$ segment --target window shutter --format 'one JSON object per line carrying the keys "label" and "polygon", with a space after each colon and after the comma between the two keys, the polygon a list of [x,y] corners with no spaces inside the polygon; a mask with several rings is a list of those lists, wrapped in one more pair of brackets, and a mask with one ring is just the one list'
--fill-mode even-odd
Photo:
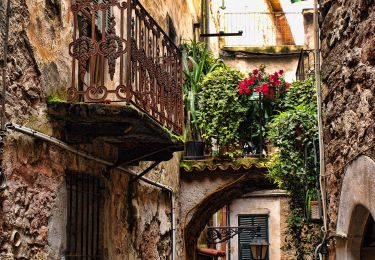
{"label": "window shutter", "polygon": [[[268,215],[240,215],[238,219],[238,225],[241,226],[255,226],[255,227],[259,225],[261,229],[260,233],[262,238],[269,242],[268,218]],[[240,233],[239,236],[239,242],[240,260],[252,260],[251,256],[249,243],[253,240],[253,238],[250,234],[245,232],[246,233]],[[268,253],[267,255],[267,259],[269,259]]]}

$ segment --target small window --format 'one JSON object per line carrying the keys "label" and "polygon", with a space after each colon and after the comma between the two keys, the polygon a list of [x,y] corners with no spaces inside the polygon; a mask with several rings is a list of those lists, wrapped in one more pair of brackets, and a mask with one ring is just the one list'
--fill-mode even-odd
{"label": "small window", "polygon": [[[238,218],[238,226],[252,226],[257,227],[259,224],[260,228],[260,233],[262,238],[269,242],[268,218],[268,215],[240,215]],[[239,234],[239,239],[238,237],[239,245],[239,260],[252,260],[249,243],[250,244],[254,237],[249,233],[245,232]],[[267,260],[269,259],[269,255],[267,252]]]}
{"label": "small window", "polygon": [[171,40],[176,44],[177,39],[177,35],[176,30],[172,19],[167,13],[167,19],[168,31],[168,35]]}
{"label": "small window", "polygon": [[69,173],[67,176],[67,232],[67,246],[65,255],[67,260],[88,259],[86,260],[97,259],[102,259],[102,218],[103,192],[102,194],[103,186],[101,181],[99,178],[86,174]]}

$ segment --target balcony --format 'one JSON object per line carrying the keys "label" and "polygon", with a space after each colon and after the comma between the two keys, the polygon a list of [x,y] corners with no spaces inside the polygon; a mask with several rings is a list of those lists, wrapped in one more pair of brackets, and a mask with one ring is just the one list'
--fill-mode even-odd
{"label": "balcony", "polygon": [[281,53],[294,52],[300,48],[299,46],[303,44],[304,35],[299,32],[303,32],[303,28],[293,28],[297,25],[301,24],[303,17],[301,13],[294,13],[274,12],[270,13],[262,12],[247,12],[245,13],[224,13],[224,19],[225,31],[243,31],[243,37],[226,37],[224,45],[224,49],[229,50],[246,50],[252,52],[260,52]]}
{"label": "balcony", "polygon": [[99,138],[119,148],[119,153],[129,155],[121,161],[133,161],[140,157],[151,159],[144,154],[155,154],[161,150],[169,153],[182,148],[181,141],[177,144],[167,137],[173,135],[180,136],[183,131],[182,63],[180,50],[138,1],[134,0],[123,1],[119,0],[75,0],[72,5],[72,11],[74,19],[73,40],[69,46],[69,52],[72,58],[71,77],[71,84],[67,90],[67,103],[55,103],[49,106],[50,114],[56,119],[63,122],[64,130],[58,129],[68,142],[77,143],[92,142]]}

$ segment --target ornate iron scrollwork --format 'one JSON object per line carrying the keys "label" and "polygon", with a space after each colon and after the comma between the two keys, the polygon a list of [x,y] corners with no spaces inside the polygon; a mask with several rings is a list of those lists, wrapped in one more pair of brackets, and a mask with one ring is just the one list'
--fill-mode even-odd
{"label": "ornate iron scrollwork", "polygon": [[207,234],[207,242],[210,244],[216,244],[224,242],[228,240],[241,233],[247,233],[249,234],[251,238],[255,238],[256,235],[259,229],[259,226],[242,226],[238,227],[208,227]]}
{"label": "ornate iron scrollwork", "polygon": [[182,81],[183,73],[181,61],[182,56],[179,49],[137,0],[110,0],[98,2],[93,0],[76,0],[72,6],[74,20],[73,41],[69,47],[69,52],[73,59],[72,78],[71,85],[67,90],[69,101],[76,101],[77,96],[79,101],[90,102],[99,102],[116,101],[131,103],[147,113],[160,123],[164,125],[177,134],[183,134],[183,104]]}
{"label": "ornate iron scrollwork", "polygon": [[109,28],[108,33],[105,38],[99,45],[99,52],[105,56],[103,57],[106,57],[108,61],[108,72],[112,81],[115,73],[116,64],[116,60],[120,57],[120,55],[124,54],[127,48],[123,46],[125,45],[126,47],[126,41],[127,40],[123,39],[116,35],[116,30],[115,28],[116,24],[115,17],[113,16],[109,18],[110,20],[110,24]]}
{"label": "ornate iron scrollwork", "polygon": [[85,17],[82,22],[82,34],[76,41],[71,43],[69,47],[69,51],[71,56],[79,61],[79,75],[81,80],[83,80],[86,73],[87,67],[87,62],[91,57],[97,53],[97,46],[96,42],[91,39],[88,35],[87,26],[88,28],[88,21]]}

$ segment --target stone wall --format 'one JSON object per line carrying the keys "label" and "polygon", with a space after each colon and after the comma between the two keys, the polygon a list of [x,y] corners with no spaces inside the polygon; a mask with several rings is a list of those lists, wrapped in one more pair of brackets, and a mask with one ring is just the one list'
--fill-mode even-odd
{"label": "stone wall", "polygon": [[[168,259],[171,251],[171,203],[169,194],[159,189],[140,182],[129,185],[130,175],[115,170],[111,171],[110,177],[106,180],[102,175],[105,170],[105,166],[81,158],[47,143],[13,132],[7,136],[5,159],[4,157],[8,187],[0,196],[1,207],[0,230],[0,259],[59,259],[64,255],[65,245],[67,199],[66,194],[66,171],[72,171],[82,173],[88,173],[99,176],[105,180],[106,189],[103,206],[103,233],[104,254],[107,259]],[[171,186],[174,190],[178,190],[178,154],[170,161],[162,164],[149,174],[151,178]],[[21,236],[21,246],[15,246],[11,240],[11,235],[16,230]],[[133,170],[141,171],[137,166]]]}
{"label": "stone wall", "polygon": [[[66,170],[92,174],[98,176],[102,174],[104,169],[103,165],[83,159],[54,146],[8,130],[4,151],[5,171],[8,181],[8,188],[0,194],[0,259],[58,259],[64,254],[65,246],[66,212]],[[46,110],[46,98],[53,93],[63,97],[66,89],[70,84],[71,58],[68,53],[68,45],[72,38],[72,17],[69,13],[69,1],[41,0],[11,0],[12,13],[10,23],[10,28],[7,84],[10,88],[6,98],[7,103],[6,114],[8,120],[21,124],[48,134],[52,134],[51,126]],[[104,205],[104,237],[103,242],[107,259],[168,259],[171,251],[171,208],[169,195],[164,191],[141,182],[129,186],[129,175],[113,170],[106,182],[107,190]],[[197,0],[156,1],[141,1],[163,28],[167,31],[166,16],[167,12],[171,16],[179,39],[190,38],[192,31],[192,21],[196,19],[197,13],[194,9],[200,6]],[[179,184],[179,155],[175,154],[173,159],[160,165],[148,175],[153,179],[172,187],[178,196]],[[11,238],[16,230],[21,236],[21,246],[13,245]],[[6,1],[0,1],[0,17],[4,17]],[[0,38],[0,63],[3,63],[3,39]],[[103,151],[101,155],[107,159],[111,159],[111,154],[102,147]],[[89,145],[78,147],[89,151],[97,148]],[[6,29],[2,18],[0,24],[1,36]],[[148,165],[142,164],[132,170],[139,172]]]}
{"label": "stone wall", "polygon": [[375,159],[374,143],[375,139],[374,128],[374,119],[375,63],[375,2],[371,0],[355,0],[351,1],[337,0],[320,0],[321,12],[320,18],[321,32],[323,96],[323,116],[326,172],[328,184],[328,199],[329,233],[333,234],[336,230],[338,206],[343,176],[345,167],[361,154],[366,154]]}

